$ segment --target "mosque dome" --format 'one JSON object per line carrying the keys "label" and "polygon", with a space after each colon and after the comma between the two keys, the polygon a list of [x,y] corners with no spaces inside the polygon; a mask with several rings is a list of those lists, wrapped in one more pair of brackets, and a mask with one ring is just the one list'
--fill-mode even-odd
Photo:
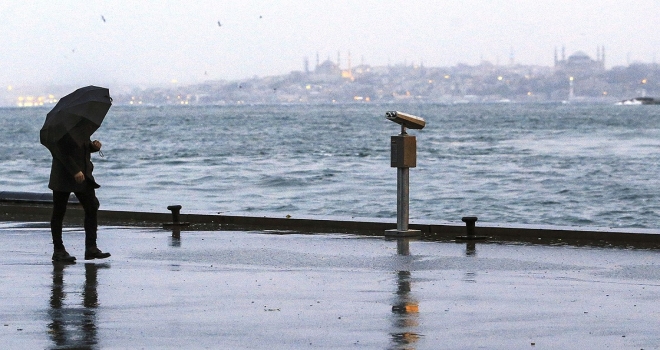
{"label": "mosque dome", "polygon": [[591,59],[589,55],[582,51],[578,51],[573,54],[569,56],[569,59],[576,59],[580,60],[587,59]]}

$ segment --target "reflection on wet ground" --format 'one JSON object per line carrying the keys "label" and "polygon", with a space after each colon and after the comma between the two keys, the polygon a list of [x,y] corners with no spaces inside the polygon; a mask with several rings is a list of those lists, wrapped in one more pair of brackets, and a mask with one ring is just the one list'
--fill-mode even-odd
{"label": "reflection on wet ground", "polygon": [[[109,264],[84,263],[85,279],[82,291],[71,290],[65,282],[65,269],[76,263],[52,262],[53,266],[49,316],[51,321],[48,325],[48,332],[55,348],[95,348],[97,342],[96,309],[99,305],[97,287],[97,276],[99,268],[108,268]],[[80,295],[82,300],[68,300],[75,296]]]}
{"label": "reflection on wet ground", "polygon": [[[331,234],[269,234],[262,231],[194,231],[145,228],[101,227],[98,244],[114,255],[102,264],[80,261],[72,265],[52,264],[47,225],[0,224],[0,348],[102,349],[107,348],[153,348],[164,349],[201,348],[289,349],[294,348],[436,349],[513,348],[627,348],[649,349],[660,347],[660,319],[660,258],[656,250],[510,244],[487,242],[438,242]],[[82,256],[83,230],[68,229],[64,234],[71,254]]]}
{"label": "reflection on wet ground", "polygon": [[176,228],[172,229],[172,230],[170,246],[173,247],[181,247],[181,231],[179,228]]}
{"label": "reflection on wet ground", "polygon": [[[415,349],[415,344],[419,339],[421,335],[417,333],[418,323],[419,304],[412,292],[412,275],[410,270],[405,268],[407,264],[403,263],[402,270],[396,271],[396,289],[394,301],[392,308],[393,320],[392,345],[391,349]],[[409,263],[410,249],[409,244],[411,239],[397,239],[397,254],[401,256]]]}

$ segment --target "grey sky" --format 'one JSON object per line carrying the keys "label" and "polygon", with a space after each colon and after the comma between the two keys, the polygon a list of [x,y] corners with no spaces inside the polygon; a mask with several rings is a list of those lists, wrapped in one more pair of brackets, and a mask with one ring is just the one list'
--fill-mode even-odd
{"label": "grey sky", "polygon": [[517,62],[524,64],[552,65],[554,49],[565,46],[568,55],[580,49],[595,58],[598,45],[606,46],[606,67],[626,64],[630,61],[653,62],[660,46],[657,19],[660,15],[660,0],[625,1],[617,0],[485,0],[435,1],[417,0],[399,1],[353,0],[312,1],[292,0],[266,1],[128,1],[118,0],[96,1],[57,1],[1,0],[0,5],[0,86],[46,84],[90,84],[105,85],[135,83],[164,84],[175,79],[183,84],[213,79],[234,79],[282,74],[294,70],[302,70],[305,56],[314,66],[317,52],[322,61],[329,58],[336,62],[338,51],[345,67],[350,50],[353,66],[362,62],[372,65],[422,62],[425,66],[450,66],[459,63],[478,64],[482,59],[507,64],[512,48]]}

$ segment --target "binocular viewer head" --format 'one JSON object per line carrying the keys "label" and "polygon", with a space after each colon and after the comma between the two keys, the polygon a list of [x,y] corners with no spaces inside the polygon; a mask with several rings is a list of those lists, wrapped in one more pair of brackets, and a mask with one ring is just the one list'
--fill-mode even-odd
{"label": "binocular viewer head", "polygon": [[397,111],[387,111],[386,114],[386,119],[401,125],[406,128],[413,129],[423,129],[425,126],[425,120],[419,117]]}

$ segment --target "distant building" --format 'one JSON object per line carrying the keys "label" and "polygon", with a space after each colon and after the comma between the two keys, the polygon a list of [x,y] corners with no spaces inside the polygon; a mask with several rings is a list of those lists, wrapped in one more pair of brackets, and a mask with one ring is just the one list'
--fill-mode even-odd
{"label": "distant building", "polygon": [[332,75],[336,75],[337,76],[341,74],[341,71],[338,65],[331,61],[327,60],[322,63],[318,65],[317,66],[314,72],[316,74]]}
{"label": "distant building", "polygon": [[565,55],[565,48],[562,48],[561,59],[559,59],[557,50],[555,49],[554,59],[555,67],[555,71],[570,76],[579,76],[590,75],[605,71],[605,52],[604,47],[598,47],[597,52],[597,57],[594,61],[589,55],[582,51],[578,51],[566,58]]}

